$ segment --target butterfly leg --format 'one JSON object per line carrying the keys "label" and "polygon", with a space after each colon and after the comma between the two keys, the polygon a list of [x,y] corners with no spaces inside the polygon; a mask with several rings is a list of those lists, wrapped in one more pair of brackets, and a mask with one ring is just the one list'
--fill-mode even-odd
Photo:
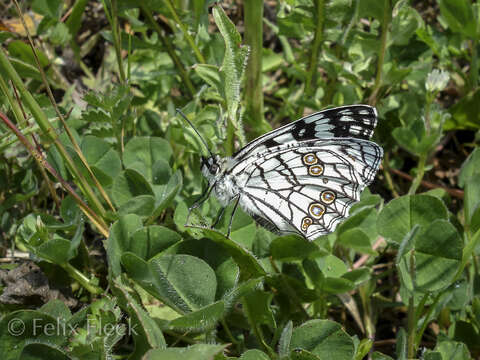
{"label": "butterfly leg", "polygon": [[231,229],[233,221],[234,216],[238,206],[240,198],[240,194],[239,194],[235,196],[237,197],[236,198],[234,207],[232,211],[227,232],[227,238],[229,238],[230,237]]}
{"label": "butterfly leg", "polygon": [[212,229],[216,227],[218,224],[221,218],[222,218],[225,211],[226,207],[222,207],[219,214],[216,218],[214,222],[212,223],[211,227]]}
{"label": "butterfly leg", "polygon": [[201,206],[209,197],[211,192],[215,185],[214,183],[213,185],[209,186],[200,196],[199,198],[195,200],[194,204],[190,207],[189,206],[187,217],[185,223],[185,225],[188,224],[189,218],[192,211],[197,208]]}

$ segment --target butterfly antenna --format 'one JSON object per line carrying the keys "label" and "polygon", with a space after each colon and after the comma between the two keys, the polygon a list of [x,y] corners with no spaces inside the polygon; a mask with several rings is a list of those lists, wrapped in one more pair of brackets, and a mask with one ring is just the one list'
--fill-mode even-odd
{"label": "butterfly antenna", "polygon": [[193,124],[179,108],[178,109],[177,107],[176,112],[180,114],[183,118],[192,128],[201,140],[205,147],[209,153],[211,157],[214,157],[213,153],[211,151],[208,146],[207,142],[205,140]]}

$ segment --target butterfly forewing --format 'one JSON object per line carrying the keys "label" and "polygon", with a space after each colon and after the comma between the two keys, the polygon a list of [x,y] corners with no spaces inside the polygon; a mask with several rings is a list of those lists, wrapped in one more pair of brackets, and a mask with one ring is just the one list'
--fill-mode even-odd
{"label": "butterfly forewing", "polygon": [[350,106],[340,107],[325,110],[311,114],[296,121],[274,130],[254,140],[238,151],[233,157],[238,161],[270,148],[287,143],[313,140],[323,138],[328,138],[351,137],[369,140],[372,135],[377,122],[377,113],[375,108],[367,105],[354,105]]}

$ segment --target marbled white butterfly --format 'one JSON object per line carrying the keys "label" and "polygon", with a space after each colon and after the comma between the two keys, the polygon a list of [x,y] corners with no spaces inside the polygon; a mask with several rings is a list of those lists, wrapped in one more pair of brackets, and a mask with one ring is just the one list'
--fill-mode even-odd
{"label": "marbled white butterfly", "polygon": [[[254,140],[238,151],[231,157],[223,158],[210,152],[210,157],[206,158],[202,157],[202,173],[207,178],[209,185],[206,191],[190,210],[197,207],[210,196],[212,190],[224,208],[234,200],[235,204],[230,220],[229,233],[234,212],[239,205],[260,224],[280,234],[297,233],[310,240],[334,231],[337,225],[348,216],[350,207],[359,200],[361,191],[373,181],[383,156],[382,148],[370,140],[377,122],[377,113],[375,108],[365,105],[351,105],[324,110],[307,116],[270,132]],[[208,147],[202,137],[203,144]]]}

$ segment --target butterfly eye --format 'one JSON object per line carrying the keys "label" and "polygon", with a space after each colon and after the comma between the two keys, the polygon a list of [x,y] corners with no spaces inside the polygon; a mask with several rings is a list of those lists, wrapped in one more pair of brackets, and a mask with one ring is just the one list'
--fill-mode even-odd
{"label": "butterfly eye", "polygon": [[219,169],[219,166],[218,165],[214,163],[214,165],[213,163],[210,167],[210,173],[214,175],[218,173]]}

